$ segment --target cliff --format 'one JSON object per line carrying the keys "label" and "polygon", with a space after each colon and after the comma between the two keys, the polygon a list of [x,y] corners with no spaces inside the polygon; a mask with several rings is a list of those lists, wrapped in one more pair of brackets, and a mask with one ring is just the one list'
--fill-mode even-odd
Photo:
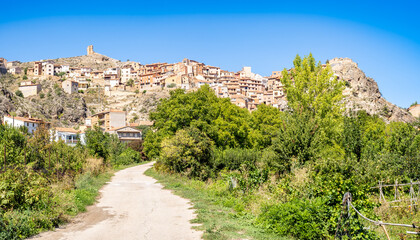
{"label": "cliff", "polygon": [[377,84],[373,78],[366,77],[365,73],[361,70],[355,62],[348,58],[335,58],[329,61],[331,67],[336,76],[340,79],[348,82],[346,89],[344,91],[346,109],[352,111],[365,110],[367,113],[372,115],[377,114],[387,122],[395,121],[412,122],[416,119],[405,110],[385,100],[380,92]]}

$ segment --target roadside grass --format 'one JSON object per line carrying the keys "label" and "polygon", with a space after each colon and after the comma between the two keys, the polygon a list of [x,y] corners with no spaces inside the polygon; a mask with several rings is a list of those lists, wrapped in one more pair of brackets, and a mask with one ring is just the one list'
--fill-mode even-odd
{"label": "roadside grass", "polygon": [[193,203],[197,216],[192,222],[201,225],[193,227],[204,232],[203,239],[210,240],[233,239],[262,239],[260,240],[274,239],[285,240],[291,238],[282,237],[254,226],[255,216],[244,210],[240,200],[239,201],[232,196],[225,194],[218,190],[226,186],[216,186],[217,184],[207,184],[203,182],[186,178],[182,176],[158,172],[151,167],[144,173],[154,178],[168,189],[173,190],[175,194],[188,199]]}

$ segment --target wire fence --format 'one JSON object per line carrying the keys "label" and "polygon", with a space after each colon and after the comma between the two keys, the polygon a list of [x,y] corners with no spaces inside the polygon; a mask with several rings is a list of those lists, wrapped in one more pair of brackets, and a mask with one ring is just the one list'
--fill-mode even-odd
{"label": "wire fence", "polygon": [[[417,231],[406,231],[407,234],[412,234],[420,236],[420,230],[420,225],[417,223],[408,224],[392,223],[388,223],[377,220],[371,219],[365,216],[356,209],[352,202],[352,196],[350,192],[344,194],[342,203],[343,207],[343,210],[340,216],[337,226],[335,237],[337,239],[341,239],[344,235],[351,239],[351,234],[349,230],[350,226],[351,214],[351,210],[355,212],[359,216],[365,220],[375,225],[382,227],[386,236],[388,240],[390,240],[390,237],[386,228],[386,226],[392,226],[412,228]],[[344,212],[347,211],[347,214]]]}

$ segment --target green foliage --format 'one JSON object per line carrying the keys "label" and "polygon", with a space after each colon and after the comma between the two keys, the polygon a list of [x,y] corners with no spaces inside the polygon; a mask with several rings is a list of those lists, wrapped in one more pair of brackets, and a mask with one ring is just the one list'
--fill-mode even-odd
{"label": "green foliage", "polygon": [[297,199],[281,204],[264,207],[261,213],[256,220],[256,224],[266,229],[272,230],[282,236],[291,236],[297,239],[325,239],[329,236],[328,229],[328,224],[325,224],[330,216],[329,210],[324,205],[326,201],[320,198],[316,198],[311,200]]}
{"label": "green foliage", "polygon": [[225,170],[236,170],[241,169],[248,170],[252,170],[256,168],[257,161],[261,158],[261,152],[251,149],[243,149],[235,148],[231,149],[229,148],[224,150],[220,149],[216,150],[213,154],[213,159],[212,166],[216,171]]}
{"label": "green foliage", "polygon": [[184,130],[184,129],[177,131],[175,135],[162,141],[162,150],[160,159],[158,161],[163,163],[168,167],[170,171],[179,172],[191,177],[195,177],[206,178],[208,174],[208,162],[210,159],[213,142],[204,134],[197,129],[191,128]]}
{"label": "green foliage", "polygon": [[176,87],[176,84],[175,83],[171,83],[166,86],[168,88],[172,88]]}
{"label": "green foliage", "polygon": [[306,112],[294,112],[286,116],[284,123],[279,130],[278,137],[272,140],[273,142],[272,150],[276,152],[278,157],[277,159],[278,163],[272,163],[273,166],[278,166],[280,171],[289,171],[293,160],[297,160],[298,164],[303,164],[319,154],[321,143],[319,131],[319,127],[313,117]]}
{"label": "green foliage", "polygon": [[283,70],[281,82],[284,86],[289,106],[292,111],[297,112],[309,113],[313,116],[316,122],[325,134],[325,138],[331,141],[336,139],[336,134],[339,133],[340,119],[342,118],[343,106],[342,100],[343,96],[342,92],[345,85],[344,81],[337,80],[328,64],[324,68],[320,61],[317,65],[311,53],[302,59],[297,55],[294,61],[294,68],[290,70],[290,74],[286,69]]}
{"label": "green foliage", "polygon": [[126,85],[132,87],[134,86],[134,80],[130,78],[127,82]]}
{"label": "green foliage", "polygon": [[126,148],[122,153],[115,157],[115,158],[112,163],[114,166],[127,165],[135,163],[137,163],[141,160],[139,152],[134,150],[130,148]]}
{"label": "green foliage", "polygon": [[153,137],[147,137],[145,141],[145,148],[146,154],[150,157],[154,157],[158,155],[160,147],[160,143],[164,138],[172,136],[179,130],[190,127],[197,128],[210,138],[215,144],[215,146],[223,148],[251,146],[250,132],[250,128],[247,121],[251,115],[246,109],[242,109],[230,103],[229,99],[218,98],[209,86],[204,86],[194,92],[186,93],[182,89],[178,89],[171,92],[169,99],[162,99],[156,110],[150,113],[150,119],[154,121],[154,126],[157,130]]}
{"label": "green foliage", "polygon": [[139,94],[139,90],[137,88],[135,91],[136,94]]}
{"label": "green foliage", "polygon": [[272,139],[276,137],[278,133],[278,129],[282,126],[283,122],[282,119],[284,116],[284,114],[274,107],[263,104],[258,106],[257,110],[253,111],[251,115],[250,122],[250,126],[252,126],[251,137],[255,147],[258,148],[266,148],[272,144]]}
{"label": "green foliage", "polygon": [[19,90],[18,89],[15,93],[16,96],[23,98],[24,97],[23,93]]}

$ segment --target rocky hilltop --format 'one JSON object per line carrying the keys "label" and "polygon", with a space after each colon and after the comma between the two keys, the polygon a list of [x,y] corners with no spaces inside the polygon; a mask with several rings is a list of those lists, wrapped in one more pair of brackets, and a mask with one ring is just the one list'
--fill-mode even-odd
{"label": "rocky hilltop", "polygon": [[[88,67],[94,69],[104,69],[114,67],[120,67],[127,63],[115,59],[95,52],[88,55],[85,55],[72,57],[53,59],[47,59],[54,62],[54,64],[64,65],[68,65],[74,67]],[[25,67],[33,67],[35,61],[30,62],[26,62],[19,65],[24,68]]]}
{"label": "rocky hilltop", "polygon": [[355,62],[348,58],[335,58],[329,61],[331,67],[336,76],[340,79],[349,83],[344,91],[346,109],[356,111],[361,110],[365,110],[367,113],[372,115],[377,114],[387,122],[395,121],[412,122],[416,119],[411,114],[386,100],[382,97],[377,84],[373,78],[366,77],[365,73],[361,70]]}

